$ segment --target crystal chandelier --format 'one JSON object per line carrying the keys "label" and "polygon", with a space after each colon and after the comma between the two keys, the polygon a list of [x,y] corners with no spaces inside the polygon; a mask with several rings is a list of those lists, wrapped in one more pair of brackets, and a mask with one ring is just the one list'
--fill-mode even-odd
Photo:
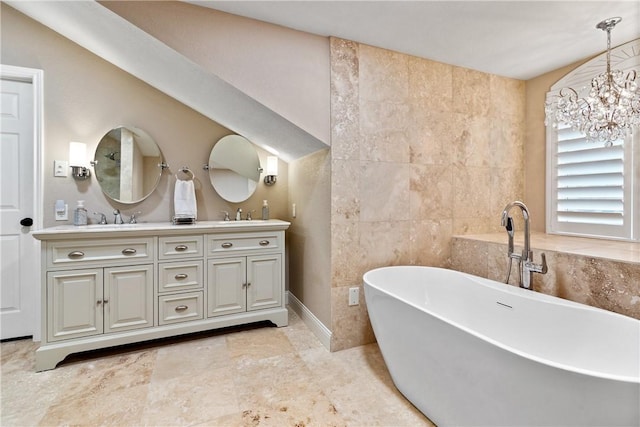
{"label": "crystal chandelier", "polygon": [[589,91],[581,97],[577,91],[571,88],[563,88],[552,102],[545,103],[545,126],[550,124],[555,128],[561,123],[569,125],[572,129],[581,131],[585,134],[588,141],[599,141],[608,146],[629,134],[634,126],[640,126],[640,91],[638,87],[637,74],[635,70],[629,71],[626,75],[620,70],[611,70],[610,62],[611,44],[611,30],[622,20],[619,16],[605,20],[597,24],[596,28],[607,32],[606,72],[598,75],[592,79]]}

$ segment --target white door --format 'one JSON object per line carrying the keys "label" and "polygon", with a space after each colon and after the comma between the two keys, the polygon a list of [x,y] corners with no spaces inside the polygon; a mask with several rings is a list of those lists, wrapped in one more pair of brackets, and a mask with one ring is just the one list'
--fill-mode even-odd
{"label": "white door", "polygon": [[39,273],[40,256],[37,245],[30,233],[36,212],[34,204],[34,119],[33,86],[32,82],[13,81],[3,78],[0,82],[1,103],[0,108],[1,117],[0,164],[0,301],[0,334],[2,339],[34,335],[36,328],[36,311],[39,306],[36,302],[39,287]]}

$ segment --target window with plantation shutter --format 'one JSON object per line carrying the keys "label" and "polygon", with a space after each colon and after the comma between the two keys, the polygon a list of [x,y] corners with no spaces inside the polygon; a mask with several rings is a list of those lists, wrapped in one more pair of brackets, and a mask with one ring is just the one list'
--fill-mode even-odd
{"label": "window with plantation shutter", "polygon": [[[640,241],[640,129],[633,129],[632,134],[615,142],[611,148],[599,142],[588,142],[582,133],[567,126],[548,126],[546,130],[547,154],[546,187],[546,225],[548,233]],[[606,55],[602,54],[581,65],[555,83],[547,94],[547,101],[555,97],[562,88],[569,87],[577,89],[590,87],[592,78],[606,68]],[[612,49],[611,60],[612,68],[621,70],[625,73],[640,67],[640,38]]]}
{"label": "window with plantation shutter", "polygon": [[552,171],[550,206],[551,212],[550,232],[593,236],[631,239],[631,220],[632,194],[628,191],[632,188],[631,137],[626,145],[623,140],[616,141],[611,148],[600,143],[588,142],[583,134],[568,127],[559,127],[556,133],[556,142],[551,161]]}

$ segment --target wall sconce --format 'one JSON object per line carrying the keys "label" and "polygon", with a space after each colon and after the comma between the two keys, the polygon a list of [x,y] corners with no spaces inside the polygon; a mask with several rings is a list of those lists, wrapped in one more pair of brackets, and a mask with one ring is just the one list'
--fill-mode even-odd
{"label": "wall sconce", "polygon": [[69,163],[72,170],[72,175],[74,179],[79,180],[84,180],[90,177],[91,174],[89,169],[85,166],[86,162],[86,144],[79,142],[69,142]]}
{"label": "wall sconce", "polygon": [[269,186],[273,185],[277,182],[278,166],[278,157],[274,156],[267,156],[267,161],[266,174],[264,178],[264,183]]}

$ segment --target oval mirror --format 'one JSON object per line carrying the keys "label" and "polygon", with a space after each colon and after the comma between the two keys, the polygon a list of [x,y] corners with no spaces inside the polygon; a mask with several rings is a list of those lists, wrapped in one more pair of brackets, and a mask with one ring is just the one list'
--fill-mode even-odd
{"label": "oval mirror", "polygon": [[161,178],[163,159],[161,151],[150,135],[143,130],[130,126],[120,126],[109,131],[100,141],[96,149],[94,159],[94,172],[104,194],[114,201],[126,204],[138,203],[148,197],[156,188]]}
{"label": "oval mirror", "polygon": [[257,152],[253,144],[244,137],[237,135],[229,135],[222,138],[216,143],[211,151],[209,159],[209,171],[211,183],[218,194],[224,199],[230,202],[238,203],[246,200],[255,192],[262,170]]}

